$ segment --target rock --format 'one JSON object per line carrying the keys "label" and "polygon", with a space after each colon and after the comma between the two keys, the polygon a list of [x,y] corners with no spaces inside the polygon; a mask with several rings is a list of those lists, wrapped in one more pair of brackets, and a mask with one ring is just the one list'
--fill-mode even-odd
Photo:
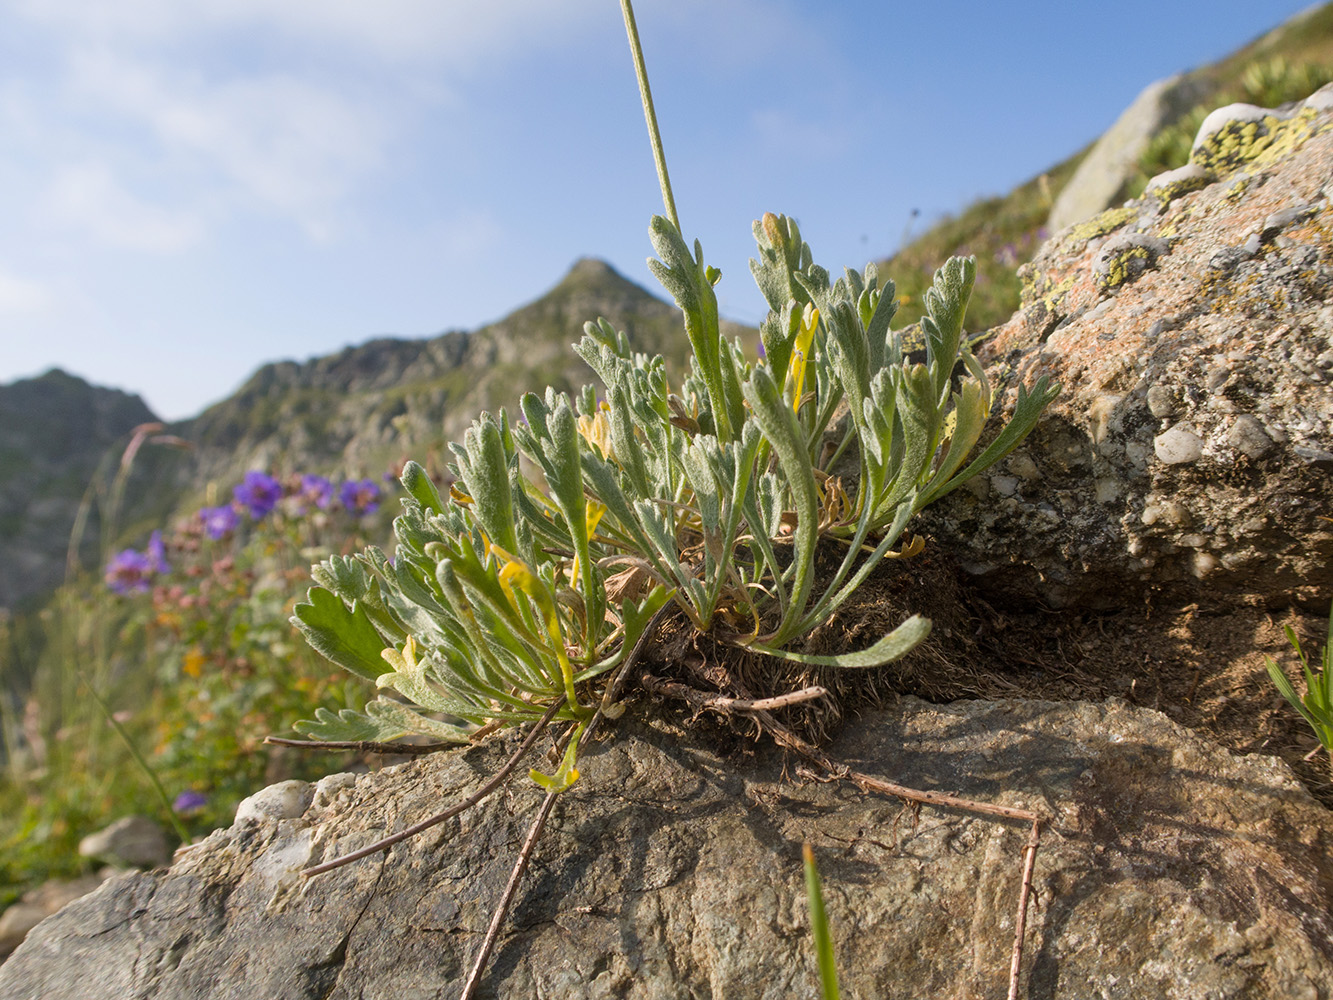
{"label": "rock", "polygon": [[296,818],[302,815],[311,802],[315,790],[307,782],[291,779],[271,785],[248,797],[238,804],[235,816],[237,822],[268,819],[277,820]]}
{"label": "rock", "polygon": [[139,814],[118,819],[107,827],[83,838],[79,845],[80,856],[100,859],[116,864],[137,867],[153,868],[167,864],[171,857],[166,835],[160,826],[150,819]]}
{"label": "rock", "polygon": [[1056,198],[1046,226],[1054,232],[1093,217],[1122,199],[1126,185],[1136,172],[1138,160],[1154,135],[1172,124],[1204,98],[1207,86],[1189,75],[1179,75],[1153,83],[1145,88],[1096,143]]}
{"label": "rock", "polygon": [[0,960],[11,953],[40,921],[53,914],[69,903],[91,892],[101,884],[105,875],[90,875],[71,880],[49,880],[37,888],[25,893],[19,901],[12,904],[0,914]]}
{"label": "rock", "polygon": [[[800,842],[811,840],[820,862],[845,992],[862,997],[998,997],[1006,988],[1026,825],[928,808],[913,819],[897,803],[832,784],[786,782],[782,754],[764,743],[737,761],[704,749],[700,735],[659,724],[629,724],[585,755],[579,784],[559,800],[495,954],[485,989],[502,998],[809,997],[816,991],[800,864]],[[847,728],[832,750],[854,766],[912,785],[1040,810],[1050,818],[1037,855],[1025,958],[1026,995],[1055,998],[1320,997],[1333,977],[1333,819],[1275,758],[1232,756],[1150,710],[1109,703],[970,702],[941,707],[907,699],[893,711],[870,714]],[[279,1000],[456,996],[540,796],[526,778],[473,811],[382,854],[307,880],[300,870],[432,814],[497,768],[514,742],[503,740],[320,786],[302,816],[279,819],[265,813],[216,832],[166,871],[124,874],[40,925],[0,969],[0,996],[89,1000],[257,997]]]}
{"label": "rock", "polygon": [[[1035,464],[1041,474],[998,504],[961,489],[925,511],[919,525],[997,597],[1102,609],[1144,599],[1145,593],[1185,603],[1245,594],[1277,607],[1296,603],[1326,609],[1333,594],[1333,532],[1320,515],[1333,516],[1333,192],[1333,113],[1308,102],[1283,111],[1234,106],[1209,116],[1195,146],[1196,166],[1215,180],[1165,201],[1151,193],[1054,236],[1024,269],[1023,309],[982,344],[981,355],[1010,386],[1045,374],[1064,388],[1025,444],[991,471],[991,482],[1015,475],[1013,463]],[[1153,514],[1167,507],[1185,512],[1174,519]]]}

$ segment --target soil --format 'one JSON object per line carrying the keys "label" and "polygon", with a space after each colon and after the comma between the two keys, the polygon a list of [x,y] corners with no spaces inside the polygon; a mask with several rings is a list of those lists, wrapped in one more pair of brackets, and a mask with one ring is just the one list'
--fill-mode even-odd
{"label": "soil", "polygon": [[[1162,713],[1236,754],[1257,753],[1281,757],[1322,805],[1333,808],[1328,755],[1323,751],[1306,760],[1319,743],[1304,719],[1282,699],[1267,674],[1265,657],[1275,658],[1304,692],[1298,660],[1283,632],[1284,625],[1292,626],[1308,655],[1317,658],[1327,637],[1327,619],[1291,609],[1275,614],[1256,601],[1167,606],[1151,597],[1113,611],[1057,610],[1036,606],[1017,607],[978,589],[947,559],[928,547],[916,558],[886,562],[830,621],[806,638],[803,652],[831,653],[867,647],[913,613],[932,619],[932,635],[906,658],[871,671],[811,669],[756,656],[711,637],[698,637],[683,618],[668,622],[641,658],[646,671],[704,689],[742,697],[770,697],[815,683],[828,687],[835,697],[775,711],[780,721],[817,741],[828,740],[846,714],[909,694],[940,704],[959,699],[1102,700],[1115,697]],[[754,734],[756,726],[736,719],[732,730]]]}

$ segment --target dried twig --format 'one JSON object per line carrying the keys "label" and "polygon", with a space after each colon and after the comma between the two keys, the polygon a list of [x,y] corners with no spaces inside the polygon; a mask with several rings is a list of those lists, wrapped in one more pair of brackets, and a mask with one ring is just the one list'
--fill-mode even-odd
{"label": "dried twig", "polygon": [[428,754],[444,750],[457,748],[459,744],[444,742],[424,744],[405,744],[369,741],[340,741],[298,740],[269,736],[262,741],[267,744],[305,749],[334,750],[344,750],[357,752],[411,756]]}
{"label": "dried twig", "polygon": [[560,792],[548,792],[530,828],[500,901],[493,915],[486,934],[460,995],[460,1000],[472,1000],[484,973],[502,925],[507,917],[509,908],[546,821]]}
{"label": "dried twig", "polygon": [[685,701],[696,709],[712,709],[723,713],[740,712],[764,712],[812,700],[825,696],[828,690],[818,686],[812,686],[774,697],[758,699],[743,699],[708,693],[678,682],[668,681],[645,672],[641,677],[641,684],[652,693]]}
{"label": "dried twig", "polygon": [[864,773],[843,768],[841,775],[836,768],[830,768],[832,773],[852,781],[867,791],[875,791],[895,796],[913,802],[947,808],[953,808],[1011,819],[1037,823],[1040,817],[1030,810],[1008,807],[938,792],[914,789],[871,776]]}
{"label": "dried twig", "polygon": [[1027,908],[1030,895],[1033,870],[1040,837],[1040,819],[1034,819],[1031,834],[1025,852],[1025,859],[1016,920],[1015,938],[1011,964],[1008,1000],[1017,1000],[1021,968]]}
{"label": "dried twig", "polygon": [[537,738],[564,704],[564,698],[560,697],[533,727],[520,746],[500,770],[472,794],[454,806],[414,825],[342,857],[305,870],[304,875],[311,876],[329,871],[383,850],[395,844],[459,814],[483,800],[503,782],[526,754]]}

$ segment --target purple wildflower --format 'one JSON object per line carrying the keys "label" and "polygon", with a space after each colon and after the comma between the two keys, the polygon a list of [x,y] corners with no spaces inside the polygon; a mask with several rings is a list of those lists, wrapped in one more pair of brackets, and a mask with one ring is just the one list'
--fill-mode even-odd
{"label": "purple wildflower", "polygon": [[106,584],[116,593],[123,594],[148,592],[149,582],[155,571],[154,563],[147,554],[131,549],[125,549],[114,557],[108,564],[105,575]]}
{"label": "purple wildflower", "polygon": [[151,534],[146,553],[147,557],[150,561],[153,571],[157,573],[166,573],[170,571],[170,566],[166,560],[166,550],[161,531],[156,529]]}
{"label": "purple wildflower", "polygon": [[282,495],[282,487],[277,480],[261,471],[251,471],[246,473],[242,483],[234,488],[234,496],[237,502],[247,508],[252,519],[260,520],[275,508]]}
{"label": "purple wildflower", "polygon": [[327,478],[313,474],[306,474],[301,477],[301,487],[299,496],[304,504],[312,504],[322,510],[328,509],[332,502],[333,490],[332,484]]}
{"label": "purple wildflower", "polygon": [[377,510],[382,494],[378,485],[370,478],[360,480],[350,480],[342,484],[339,493],[339,499],[344,508],[355,516],[367,515]]}
{"label": "purple wildflower", "polygon": [[183,815],[189,815],[200,811],[207,805],[208,799],[203,793],[193,790],[187,790],[180,793],[173,802],[172,808],[174,812]]}
{"label": "purple wildflower", "polygon": [[238,524],[238,517],[235,509],[229,505],[206,507],[199,509],[198,516],[202,523],[204,532],[213,540],[221,540],[235,531]]}

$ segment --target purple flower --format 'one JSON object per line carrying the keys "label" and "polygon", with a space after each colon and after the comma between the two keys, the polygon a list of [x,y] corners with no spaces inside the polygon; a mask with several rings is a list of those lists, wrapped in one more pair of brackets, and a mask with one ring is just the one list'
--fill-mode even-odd
{"label": "purple flower", "polygon": [[204,531],[211,540],[221,540],[234,532],[238,524],[238,517],[234,508],[228,505],[213,507],[204,507],[199,510],[198,515],[202,523]]}
{"label": "purple flower", "polygon": [[275,508],[282,495],[282,488],[277,480],[261,471],[251,471],[246,473],[242,483],[234,488],[234,496],[237,502],[247,508],[252,519],[257,520],[261,519]]}
{"label": "purple flower", "polygon": [[382,494],[378,485],[370,478],[360,480],[350,480],[342,484],[339,493],[339,501],[347,511],[355,516],[367,515],[377,510]]}
{"label": "purple flower", "polygon": [[327,478],[312,474],[306,474],[301,477],[300,499],[303,505],[312,504],[320,509],[328,509],[332,502],[333,486]]}
{"label": "purple flower", "polygon": [[208,804],[208,799],[204,794],[194,790],[187,790],[180,793],[174,801],[172,807],[174,812],[183,815],[190,815],[203,809]]}
{"label": "purple flower", "polygon": [[166,573],[170,571],[170,566],[166,560],[166,550],[160,529],[151,533],[146,554],[151,563],[153,571],[157,573]]}
{"label": "purple flower", "polygon": [[115,556],[108,564],[105,575],[106,584],[117,594],[141,593],[149,590],[149,582],[155,571],[154,563],[147,554],[131,549],[126,549]]}

